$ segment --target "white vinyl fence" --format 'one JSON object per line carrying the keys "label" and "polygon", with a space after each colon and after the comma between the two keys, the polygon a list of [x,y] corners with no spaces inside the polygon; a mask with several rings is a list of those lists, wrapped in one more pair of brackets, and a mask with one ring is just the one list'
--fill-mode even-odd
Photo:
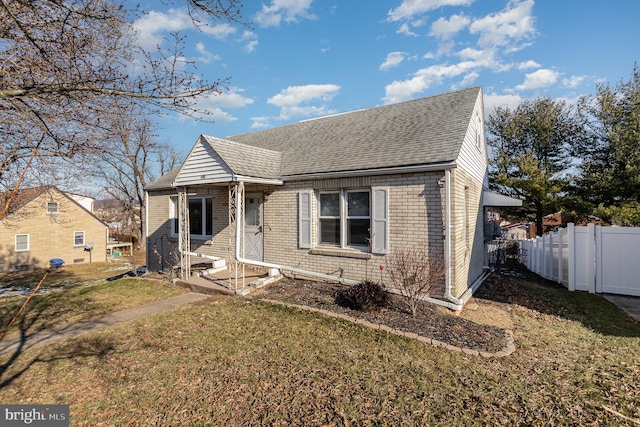
{"label": "white vinyl fence", "polygon": [[533,239],[525,240],[521,242],[524,263],[527,268],[545,278],[562,284],[572,291],[577,290],[601,293],[609,293],[633,296],[640,296],[640,227],[604,227],[591,224],[577,227],[569,223],[567,228]]}

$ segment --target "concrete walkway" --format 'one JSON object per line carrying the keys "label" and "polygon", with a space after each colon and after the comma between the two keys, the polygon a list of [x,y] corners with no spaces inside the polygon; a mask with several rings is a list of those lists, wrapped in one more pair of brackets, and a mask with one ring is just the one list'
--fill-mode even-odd
{"label": "concrete walkway", "polygon": [[62,340],[72,338],[117,324],[137,319],[170,310],[181,306],[198,302],[211,297],[210,295],[195,293],[184,294],[153,302],[137,307],[62,326],[43,330],[24,337],[14,337],[6,338],[0,341],[0,354],[10,354],[17,351],[21,352],[31,348],[56,342]]}
{"label": "concrete walkway", "polygon": [[622,310],[626,312],[635,319],[640,322],[640,297],[625,296],[621,295],[607,294],[601,294],[604,298],[615,305]]}

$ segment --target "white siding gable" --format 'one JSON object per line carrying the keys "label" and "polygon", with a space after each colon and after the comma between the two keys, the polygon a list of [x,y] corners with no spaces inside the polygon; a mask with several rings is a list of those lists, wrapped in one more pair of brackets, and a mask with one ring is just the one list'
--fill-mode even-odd
{"label": "white siding gable", "polygon": [[227,182],[232,180],[233,174],[231,170],[222,159],[205,140],[204,138],[200,137],[188,156],[175,180],[175,186],[186,186],[198,184]]}
{"label": "white siding gable", "polygon": [[472,177],[481,182],[484,188],[488,188],[488,162],[484,119],[483,98],[482,91],[479,91],[478,96],[458,158],[456,161],[460,168],[469,173]]}

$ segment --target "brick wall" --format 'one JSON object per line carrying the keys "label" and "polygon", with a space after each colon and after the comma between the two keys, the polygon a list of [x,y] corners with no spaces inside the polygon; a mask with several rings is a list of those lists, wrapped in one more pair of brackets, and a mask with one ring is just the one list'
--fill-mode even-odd
{"label": "brick wall", "polygon": [[[358,280],[369,279],[380,280],[380,265],[385,265],[385,255],[369,254],[365,251],[315,246],[311,250],[298,248],[298,195],[300,191],[367,188],[382,186],[389,188],[389,249],[410,247],[414,245],[426,245],[444,256],[444,172],[430,172],[366,177],[288,182],[282,186],[260,186],[247,184],[245,193],[257,192],[265,194],[263,209],[264,261],[296,268]],[[454,170],[452,174],[452,218],[454,227],[452,248],[454,296],[460,296],[482,271],[483,256],[477,252],[483,248],[482,227],[482,211],[479,207],[482,185],[462,171]],[[149,214],[148,265],[151,270],[159,269],[159,256],[153,253],[163,254],[165,266],[179,264],[177,236],[172,236],[168,217],[170,209],[169,196],[177,194],[174,190],[149,193]],[[192,250],[230,260],[233,256],[235,248],[235,230],[231,230],[231,242],[228,223],[228,186],[205,189],[189,190],[190,196],[214,197],[213,237],[205,241],[191,240]],[[312,217],[317,217],[317,201],[315,196],[312,200]],[[443,295],[444,282],[434,291],[434,295]],[[317,226],[314,222],[312,241],[317,242]]]}
{"label": "brick wall", "polygon": [[[15,213],[4,218],[0,224],[0,271],[10,271],[22,268],[48,267],[50,258],[62,258],[66,264],[96,262],[106,262],[106,248],[107,226],[79,205],[56,190],[52,189],[33,200]],[[29,234],[29,251],[15,252],[15,238],[16,234]],[[85,232],[85,243],[92,242],[94,246],[92,252],[84,251],[84,245],[74,245],[74,232]],[[59,204],[58,214],[47,214],[46,207],[48,202],[55,202]]]}

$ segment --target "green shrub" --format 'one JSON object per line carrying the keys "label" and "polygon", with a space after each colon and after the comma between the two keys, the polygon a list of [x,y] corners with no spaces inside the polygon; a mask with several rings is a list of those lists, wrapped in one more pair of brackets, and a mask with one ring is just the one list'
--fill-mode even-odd
{"label": "green shrub", "polygon": [[387,303],[387,294],[384,289],[384,287],[377,283],[370,281],[363,281],[346,289],[339,291],[336,297],[336,303],[354,310],[363,310],[363,311],[375,309],[382,307]]}

